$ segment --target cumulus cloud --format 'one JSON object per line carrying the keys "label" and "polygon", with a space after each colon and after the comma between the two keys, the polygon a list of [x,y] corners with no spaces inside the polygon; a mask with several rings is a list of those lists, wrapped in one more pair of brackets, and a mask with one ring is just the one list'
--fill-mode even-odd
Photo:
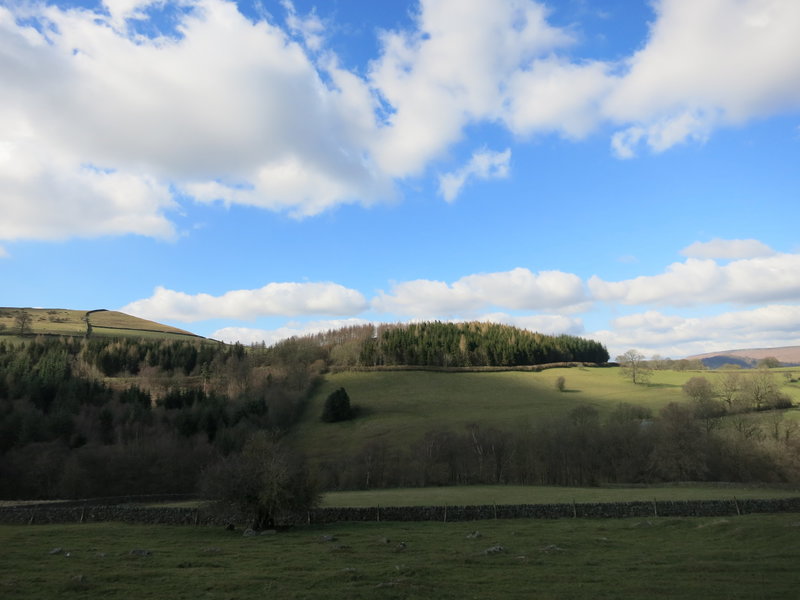
{"label": "cumulus cloud", "polygon": [[188,322],[220,318],[243,319],[252,319],[263,316],[287,316],[316,314],[339,315],[352,315],[363,311],[368,305],[362,293],[334,283],[290,283],[271,283],[259,289],[230,291],[218,297],[203,293],[194,295],[159,287],[150,298],[135,301],[122,308],[123,312],[149,319]]}
{"label": "cumulus cloud", "polygon": [[[173,208],[174,192],[197,193],[200,201],[222,199],[305,216],[344,202],[369,202],[392,195],[391,181],[372,166],[367,145],[375,129],[374,99],[365,82],[329,60],[319,67],[284,30],[263,20],[252,22],[225,0],[190,0],[181,3],[175,30],[146,38],[125,25],[130,19],[149,20],[142,9],[152,3],[130,0],[107,2],[109,15],[87,9],[63,10],[55,6],[25,5],[15,10],[0,6],[0,179],[4,189],[3,208],[25,205],[24,209],[4,211],[2,239],[36,238],[41,239],[126,233],[165,237],[173,233],[164,211]],[[309,23],[294,16],[296,28]]]}
{"label": "cumulus cloud", "polygon": [[462,137],[464,128],[468,123],[501,117],[507,100],[505,90],[512,77],[523,69],[533,58],[542,57],[573,42],[571,34],[546,22],[547,11],[542,4],[523,0],[474,0],[467,10],[459,0],[427,0],[420,3],[413,30],[383,32],[381,56],[373,63],[369,75],[370,83],[390,109],[374,146],[376,160],[383,170],[397,176],[421,173],[429,161],[442,155],[447,148]]}
{"label": "cumulus cloud", "polygon": [[504,178],[508,176],[511,153],[511,149],[507,149],[503,152],[485,151],[474,152],[469,162],[463,167],[457,171],[440,176],[439,183],[439,192],[447,202],[453,202],[470,179],[479,179],[484,180]]}
{"label": "cumulus cloud", "polygon": [[268,330],[262,329],[235,327],[228,327],[217,330],[211,334],[211,338],[230,343],[238,342],[247,345],[264,343],[269,346],[287,338],[306,336],[347,327],[368,324],[365,320],[356,318],[346,319],[316,321],[304,323],[289,323],[282,327]]}
{"label": "cumulus cloud", "polygon": [[800,345],[800,305],[769,305],[752,310],[728,312],[710,316],[690,317],[667,315],[657,311],[649,311],[617,318],[612,323],[613,329],[594,332],[589,335],[605,343],[613,356],[633,347],[649,353],[656,353],[666,356],[679,357],[702,353],[740,348],[773,347]]}
{"label": "cumulus cloud", "polygon": [[708,242],[696,242],[681,250],[681,254],[690,258],[711,259],[743,259],[772,256],[776,252],[765,244],[755,239],[741,239],[727,240],[716,238]]}
{"label": "cumulus cloud", "polygon": [[465,315],[490,307],[498,307],[515,310],[570,309],[586,300],[583,284],[580,278],[575,275],[558,271],[545,271],[534,273],[524,267],[505,272],[468,275],[450,284],[445,282],[429,280],[416,280],[394,284],[390,293],[381,292],[372,302],[373,308],[379,311],[423,318],[450,315]]}
{"label": "cumulus cloud", "polygon": [[657,15],[651,25],[648,40],[639,51],[626,60],[625,70],[603,101],[602,113],[613,121],[633,123],[613,138],[612,145],[618,156],[631,157],[639,143],[644,142],[654,151],[661,151],[687,140],[705,140],[715,127],[740,123],[800,106],[800,39],[796,34],[800,19],[800,4],[791,0],[707,0],[700,2],[685,0],[660,0],[652,3]]}
{"label": "cumulus cloud", "polygon": [[[639,51],[617,63],[580,58],[580,31],[551,24],[546,4],[532,0],[473,0],[466,10],[461,0],[419,0],[409,28],[380,32],[378,56],[361,72],[342,67],[336,54],[325,46],[327,24],[313,13],[302,16],[289,0],[283,2],[286,18],[283,26],[264,18],[248,18],[229,0],[105,0],[103,10],[24,2],[0,7],[0,184],[3,190],[0,240],[43,239],[130,233],[167,239],[175,234],[169,214],[187,199],[248,205],[306,218],[344,203],[370,204],[393,197],[396,179],[421,175],[463,138],[469,126],[491,123],[504,127],[518,138],[552,133],[576,140],[613,123],[612,152],[631,159],[643,143],[658,153],[684,141],[706,139],[718,128],[800,107],[800,3],[790,0],[661,0],[654,3],[655,17]],[[508,166],[503,154],[486,153],[441,179],[441,193],[451,201],[470,178],[503,176]]]}
{"label": "cumulus cloud", "polygon": [[671,264],[664,273],[652,276],[641,276],[633,279],[616,282],[605,281],[595,275],[587,283],[593,299],[631,305],[648,304],[684,306],[721,303],[749,304],[761,302],[800,301],[800,254],[775,254],[770,256],[736,260],[722,266],[713,260],[690,258],[684,262]]}

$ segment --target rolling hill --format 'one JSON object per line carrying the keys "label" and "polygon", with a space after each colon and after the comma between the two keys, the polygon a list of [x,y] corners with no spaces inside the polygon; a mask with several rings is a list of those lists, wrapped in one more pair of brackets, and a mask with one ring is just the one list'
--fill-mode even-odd
{"label": "rolling hill", "polygon": [[52,308],[30,308],[0,307],[0,335],[9,335],[14,336],[19,334],[19,314],[24,313],[30,317],[25,335],[77,336],[122,337],[157,337],[185,339],[189,338],[206,339],[191,332],[115,311],[99,309],[85,311],[79,310]]}

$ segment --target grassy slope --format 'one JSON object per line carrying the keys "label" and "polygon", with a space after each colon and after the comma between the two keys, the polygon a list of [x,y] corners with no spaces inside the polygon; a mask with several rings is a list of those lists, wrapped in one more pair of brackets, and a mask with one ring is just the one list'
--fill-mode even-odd
{"label": "grassy slope", "polygon": [[[460,523],[368,523],[302,528],[276,535],[250,537],[216,528],[99,524],[44,526],[0,526],[0,584],[4,599],[103,598],[107,600],[135,598],[208,599],[235,598],[355,598],[495,598],[580,599],[629,598],[780,599],[796,597],[800,576],[796,567],[800,554],[797,538],[798,514],[721,518],[625,520],[503,520]],[[130,553],[135,548],[151,551],[146,557]],[[466,537],[477,529],[479,536]]]}
{"label": "grassy slope", "polygon": [[[313,462],[334,455],[345,455],[357,450],[367,441],[377,439],[405,448],[417,441],[427,431],[439,428],[461,431],[470,423],[506,429],[515,429],[543,419],[566,414],[577,406],[587,404],[594,407],[602,414],[611,412],[621,401],[646,406],[655,413],[670,402],[686,402],[681,386],[691,377],[702,375],[714,380],[719,373],[663,371],[655,372],[649,385],[635,385],[621,377],[617,368],[573,368],[548,370],[540,372],[449,373],[403,371],[397,372],[346,372],[329,375],[311,399],[303,418],[292,435]],[[319,422],[325,398],[337,387],[345,387],[353,404],[361,407],[362,415],[353,421],[330,424]],[[786,383],[780,374],[775,379],[784,385],[783,389],[800,404],[800,385]],[[565,376],[567,391],[562,393],[554,388],[558,376]]]}
{"label": "grassy slope", "polygon": [[[87,332],[87,311],[62,309],[14,308],[0,308],[0,330],[4,334],[13,336],[15,327],[14,318],[18,310],[25,310],[32,317],[31,332],[36,335],[84,336]],[[88,316],[95,336],[128,336],[185,339],[199,336],[177,328],[114,311],[89,311]]]}

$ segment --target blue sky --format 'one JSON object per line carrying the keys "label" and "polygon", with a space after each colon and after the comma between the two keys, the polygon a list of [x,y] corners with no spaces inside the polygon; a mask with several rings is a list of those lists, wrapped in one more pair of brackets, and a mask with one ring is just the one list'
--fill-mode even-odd
{"label": "blue sky", "polygon": [[548,333],[567,333],[600,339],[614,356],[632,348],[674,358],[721,349],[800,345],[800,4],[794,0],[597,0],[266,1],[240,4],[221,0],[119,0],[49,3],[0,1],[0,305],[117,309],[227,341],[266,341],[361,322],[404,322],[424,319],[497,321]]}

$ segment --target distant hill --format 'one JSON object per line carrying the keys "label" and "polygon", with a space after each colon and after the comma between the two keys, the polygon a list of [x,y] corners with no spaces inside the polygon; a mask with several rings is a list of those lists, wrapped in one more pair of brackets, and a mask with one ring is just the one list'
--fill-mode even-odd
{"label": "distant hill", "polygon": [[29,318],[25,334],[36,335],[81,336],[118,337],[123,336],[176,338],[184,339],[189,338],[206,339],[188,331],[140,318],[116,311],[100,309],[86,311],[68,309],[44,308],[0,307],[0,335],[19,335],[19,315],[24,312]]}
{"label": "distant hill", "polygon": [[718,368],[726,364],[735,364],[745,368],[752,368],[756,366],[759,360],[770,357],[774,357],[785,365],[800,365],[800,346],[790,346],[788,347],[763,348],[728,350],[695,355],[687,358],[701,360],[708,368]]}

